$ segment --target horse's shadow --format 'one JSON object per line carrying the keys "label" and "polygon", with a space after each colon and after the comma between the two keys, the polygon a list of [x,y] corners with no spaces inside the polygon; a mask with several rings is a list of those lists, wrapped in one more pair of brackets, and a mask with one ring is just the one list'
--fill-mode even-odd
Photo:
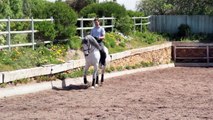
{"label": "horse's shadow", "polygon": [[52,89],[55,90],[59,91],[62,90],[68,91],[71,90],[78,90],[87,89],[90,87],[87,85],[82,85],[84,84],[78,85],[71,84],[67,85],[66,86],[66,81],[65,80],[61,80],[62,82],[61,87],[57,87],[52,84]]}

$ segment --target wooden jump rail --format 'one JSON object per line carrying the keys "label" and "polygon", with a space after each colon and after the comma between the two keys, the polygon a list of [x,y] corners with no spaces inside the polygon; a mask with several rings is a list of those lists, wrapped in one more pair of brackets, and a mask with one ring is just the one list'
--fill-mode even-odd
{"label": "wooden jump rail", "polygon": [[[213,66],[213,43],[207,43],[189,42],[173,42],[172,46],[173,48],[173,59],[175,63],[176,66],[201,66],[208,67]],[[186,61],[188,62],[185,62]]]}

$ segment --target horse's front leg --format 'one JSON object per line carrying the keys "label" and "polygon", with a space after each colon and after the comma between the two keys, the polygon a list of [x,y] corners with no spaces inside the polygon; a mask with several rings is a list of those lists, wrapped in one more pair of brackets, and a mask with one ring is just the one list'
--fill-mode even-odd
{"label": "horse's front leg", "polygon": [[84,84],[87,84],[88,83],[87,78],[87,72],[89,68],[90,67],[86,64],[84,68],[84,76],[83,74],[84,78],[83,77],[84,81]]}
{"label": "horse's front leg", "polygon": [[92,86],[96,86],[94,85],[98,83],[98,79],[96,79],[98,74],[98,65],[97,63],[94,67],[93,77]]}

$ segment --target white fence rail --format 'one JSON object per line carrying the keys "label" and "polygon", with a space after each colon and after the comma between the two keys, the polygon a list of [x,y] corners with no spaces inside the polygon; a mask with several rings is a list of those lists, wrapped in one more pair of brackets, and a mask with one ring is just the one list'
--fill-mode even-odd
{"label": "white fence rail", "polygon": [[[79,22],[80,20],[80,27],[77,28],[77,30],[80,30],[80,35],[82,39],[85,35],[85,30],[90,30],[94,27],[85,27],[84,25],[85,21],[91,21],[89,22],[93,23],[94,18],[85,18],[82,17],[77,19]],[[111,31],[113,31],[114,27],[114,22],[115,18],[113,17],[103,17],[98,19],[101,20],[101,26],[105,28],[111,28]],[[111,24],[107,25],[105,23],[107,22],[104,20],[111,20]]]}
{"label": "white fence rail", "polygon": [[[33,19],[33,17],[30,19],[10,19],[10,17],[7,18],[9,19],[0,19],[0,22],[6,22],[7,24],[7,31],[0,31],[0,35],[6,34],[7,36],[7,45],[0,46],[0,49],[6,48],[10,48],[8,49],[11,50],[11,47],[29,46],[32,46],[33,50],[36,43],[34,39],[34,33],[38,32],[38,30],[35,30],[34,27],[34,23],[36,22],[49,21],[53,22],[53,18],[52,17],[49,19]],[[17,44],[12,45],[11,42],[11,34],[24,34],[26,33],[31,33],[31,43]],[[15,31],[11,31],[11,22],[31,22],[31,30]],[[49,43],[49,41],[44,42],[47,43]]]}
{"label": "white fence rail", "polygon": [[[143,25],[147,25],[152,24],[149,21],[149,17],[150,18],[152,17],[150,16],[146,17],[132,17],[132,18],[134,21],[134,31],[136,31],[136,27],[139,26],[140,26],[141,29],[139,30],[142,31],[142,27]],[[84,21],[90,21],[92,23],[94,19],[95,18],[85,18],[81,17],[83,18],[79,18],[76,20],[80,21],[80,27],[79,27],[76,29],[81,31],[80,36],[83,37],[84,37],[85,33],[86,35],[85,30],[90,30],[94,27],[85,27],[84,23],[86,22]],[[114,31],[114,27],[115,19],[114,17],[103,17],[98,19],[102,20],[101,21],[101,26],[105,28],[111,28],[111,31]],[[110,24],[111,22],[111,24],[106,25],[106,20],[111,20]],[[144,22],[143,22],[143,20],[145,20],[149,22]]]}
{"label": "white fence rail", "polygon": [[[10,51],[12,47],[30,46],[32,46],[33,50],[36,43],[34,39],[34,33],[38,32],[38,30],[35,30],[34,27],[34,23],[36,22],[49,21],[53,22],[55,20],[51,17],[50,19],[32,19],[34,18],[28,19],[10,19],[10,17],[7,18],[9,19],[0,19],[0,22],[6,22],[7,24],[7,30],[5,31],[0,31],[0,35],[6,34],[7,36],[7,45],[2,45],[1,44],[0,49],[9,48]],[[24,34],[26,33],[31,34],[31,43],[15,44],[12,45],[11,42],[11,34]],[[87,30],[91,30],[93,27],[94,26],[88,27],[84,24],[89,22],[93,23],[94,18],[85,18],[81,17],[83,18],[78,18],[77,21],[80,21],[80,25],[81,26],[77,27],[77,31],[80,31],[80,37],[84,37],[86,33],[84,32]],[[11,31],[10,29],[11,25],[9,24],[12,22],[31,22],[31,30],[15,31]],[[136,26],[140,26],[141,28],[140,30],[142,31],[142,26],[144,25],[148,25],[150,24],[149,19],[152,16],[147,16],[149,17],[132,17],[132,18],[134,21],[134,31],[136,30]],[[101,21],[101,26],[105,28],[111,28],[111,31],[114,31],[114,27],[115,19],[114,17],[103,17],[98,19],[102,20]],[[43,43],[50,43],[50,41],[46,41]],[[143,22],[144,19],[149,22]]]}
{"label": "white fence rail", "polygon": [[[150,16],[146,17],[132,17],[132,18],[134,21],[134,31],[136,31],[136,26],[140,26],[140,31],[142,31],[143,25],[148,25],[152,23],[148,21],[150,20],[149,19],[152,17]],[[148,22],[143,23],[143,20],[147,20]],[[140,20],[138,23],[137,20]]]}

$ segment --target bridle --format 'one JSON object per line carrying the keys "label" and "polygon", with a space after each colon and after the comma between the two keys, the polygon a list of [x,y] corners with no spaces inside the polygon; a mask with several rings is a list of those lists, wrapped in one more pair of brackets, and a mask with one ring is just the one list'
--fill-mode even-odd
{"label": "bridle", "polygon": [[87,56],[92,52],[93,52],[95,48],[93,49],[92,50],[92,46],[89,41],[90,40],[84,39],[82,42],[83,45],[84,43],[87,47],[87,49],[82,48],[84,53],[87,51],[89,53],[84,55]]}

